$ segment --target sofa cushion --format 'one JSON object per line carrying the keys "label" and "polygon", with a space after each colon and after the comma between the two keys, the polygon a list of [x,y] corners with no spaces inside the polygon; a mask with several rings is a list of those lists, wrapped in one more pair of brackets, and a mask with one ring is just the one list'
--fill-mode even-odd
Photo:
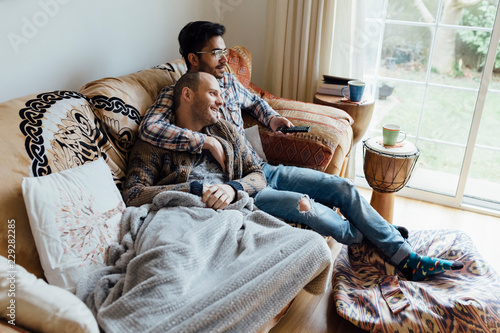
{"label": "sofa cushion", "polygon": [[229,73],[232,73],[245,88],[261,97],[265,96],[265,91],[253,83],[251,81],[252,63],[252,59],[251,54],[248,49],[242,46],[236,46],[229,48],[230,52],[228,56],[227,69]]}
{"label": "sofa cushion", "polygon": [[253,125],[255,126],[245,128],[245,136],[247,140],[258,155],[267,163],[267,159],[264,152],[261,140],[260,133],[258,125]]}
{"label": "sofa cushion", "polygon": [[[134,108],[141,117],[154,102],[158,94],[163,87],[172,85],[188,70],[182,58],[174,61],[156,66],[152,68],[143,70],[138,72],[117,77],[111,77],[99,79],[86,84],[80,89],[80,93],[90,98],[97,96],[107,97],[111,102],[95,105],[96,110],[96,114],[106,114],[107,108],[113,101],[119,101]],[[119,113],[121,106],[117,104],[115,106],[115,113]]]}
{"label": "sofa cushion", "polygon": [[[106,160],[112,171],[118,187],[125,177],[124,165],[126,164],[126,154],[140,122],[140,115],[133,106],[125,104],[118,100],[104,96],[97,96],[90,98],[77,92],[69,91],[53,91],[40,94],[33,99],[29,99],[17,110],[8,110],[18,114],[21,120],[18,128],[25,137],[25,148],[31,160],[30,176],[41,176],[75,167],[102,157]],[[121,124],[136,123],[135,127],[126,127]],[[116,118],[126,118],[132,121],[116,121]],[[97,107],[106,112],[96,112]]]}
{"label": "sofa cushion", "polygon": [[28,177],[23,179],[22,187],[26,206],[33,235],[45,276],[49,283],[74,292],[80,278],[101,267],[105,266],[105,255],[111,243],[118,242],[119,224],[125,205],[121,196],[114,182],[109,168],[103,159],[99,159],[87,164],[41,177]]}
{"label": "sofa cushion", "polygon": [[[28,273],[22,266],[13,264],[4,257],[0,255],[0,317],[16,325],[11,328],[20,326],[38,332],[48,333],[53,332],[98,333],[99,329],[96,320],[86,305],[74,295],[67,291],[57,287],[49,285],[41,279],[37,279],[35,275]],[[5,331],[0,326],[0,331]]]}
{"label": "sofa cushion", "polygon": [[159,92],[163,87],[171,85],[187,70],[184,61],[178,60],[173,62],[161,65],[134,73],[117,77],[105,78],[89,82],[80,89],[80,93],[88,98],[92,102],[94,114],[101,125],[102,131],[112,140],[108,140],[107,149],[108,164],[113,164],[115,174],[119,174],[117,181],[119,185],[124,179],[129,151],[137,138],[137,132],[142,117],[150,106],[154,103]]}
{"label": "sofa cushion", "polygon": [[229,72],[236,76],[238,80],[244,87],[248,89],[251,84],[251,73],[252,69],[251,62],[251,55],[248,49],[240,46],[236,46],[229,49],[230,53],[227,57],[227,68]]}

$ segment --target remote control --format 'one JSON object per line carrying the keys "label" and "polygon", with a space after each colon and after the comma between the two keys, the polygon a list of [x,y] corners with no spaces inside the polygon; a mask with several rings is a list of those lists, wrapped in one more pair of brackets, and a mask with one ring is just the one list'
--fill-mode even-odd
{"label": "remote control", "polygon": [[281,126],[277,128],[277,131],[281,131],[283,133],[290,133],[305,132],[309,132],[311,128],[311,126],[293,126],[289,127],[283,126]]}

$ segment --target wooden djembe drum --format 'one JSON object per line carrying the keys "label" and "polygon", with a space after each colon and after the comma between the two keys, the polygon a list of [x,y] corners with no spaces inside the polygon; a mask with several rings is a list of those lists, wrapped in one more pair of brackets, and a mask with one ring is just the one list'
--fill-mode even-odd
{"label": "wooden djembe drum", "polygon": [[387,147],[383,145],[381,137],[368,139],[363,142],[364,168],[365,178],[373,191],[370,203],[390,224],[393,221],[394,199],[395,193],[401,189],[406,185],[410,178],[419,156],[420,152],[418,148],[410,142],[404,141],[392,147]]}

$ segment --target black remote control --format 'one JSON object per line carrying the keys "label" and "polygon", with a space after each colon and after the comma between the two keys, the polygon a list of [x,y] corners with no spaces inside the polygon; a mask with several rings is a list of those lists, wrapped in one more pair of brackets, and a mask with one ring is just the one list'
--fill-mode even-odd
{"label": "black remote control", "polygon": [[277,128],[277,131],[281,131],[283,133],[292,133],[305,132],[309,132],[311,128],[311,126],[293,126],[289,127],[283,126],[281,126]]}

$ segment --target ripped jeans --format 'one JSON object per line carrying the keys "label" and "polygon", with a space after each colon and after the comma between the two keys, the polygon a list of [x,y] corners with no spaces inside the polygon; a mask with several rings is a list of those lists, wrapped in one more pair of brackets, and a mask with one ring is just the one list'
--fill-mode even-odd
{"label": "ripped jeans", "polygon": [[[331,175],[311,169],[280,165],[274,166],[265,163],[263,169],[268,183],[267,187],[255,195],[255,205],[260,209],[272,215],[282,219],[307,225],[317,232],[325,236],[330,236],[342,244],[351,245],[358,244],[365,238],[374,244],[393,264],[397,264],[411,252],[411,246],[396,229],[381,217],[359,193],[351,180]],[[309,202],[310,210],[305,210],[298,205],[301,200],[306,200],[306,207]],[[335,212],[333,207],[338,207],[345,219]]]}

